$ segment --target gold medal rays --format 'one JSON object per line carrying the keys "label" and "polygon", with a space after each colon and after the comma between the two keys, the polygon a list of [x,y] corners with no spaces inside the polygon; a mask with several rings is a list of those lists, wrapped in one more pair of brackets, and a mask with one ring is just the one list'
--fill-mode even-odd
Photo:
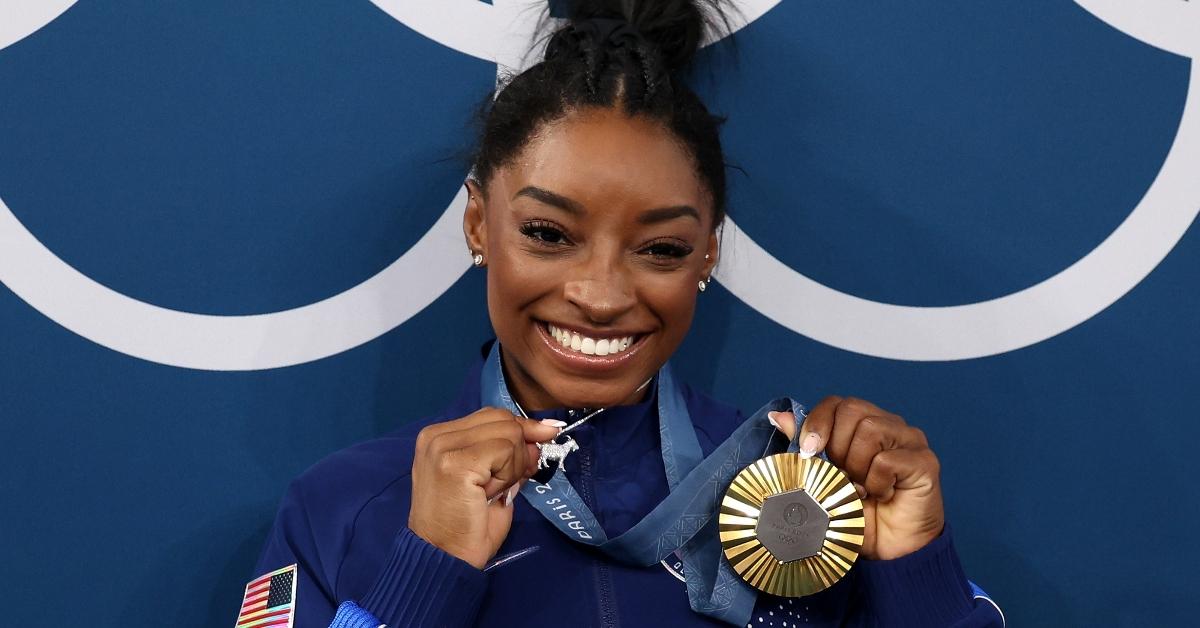
{"label": "gold medal rays", "polygon": [[797,453],[781,453],[759,460],[742,470],[733,480],[722,501],[718,522],[724,554],[735,572],[757,589],[776,596],[799,597],[813,594],[831,586],[846,574],[857,559],[862,546],[865,523],[862,504],[851,482],[837,467],[818,457],[804,459]]}

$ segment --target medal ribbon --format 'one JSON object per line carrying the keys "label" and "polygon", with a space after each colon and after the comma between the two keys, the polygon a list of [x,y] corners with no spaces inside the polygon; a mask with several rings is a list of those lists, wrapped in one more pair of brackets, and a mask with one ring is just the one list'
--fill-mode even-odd
{"label": "medal ribbon", "polygon": [[[716,516],[720,502],[732,478],[746,466],[779,448],[771,443],[775,429],[765,417],[768,411],[791,411],[803,418],[804,408],[787,397],[771,401],[742,424],[705,459],[684,400],[668,364],[659,370],[656,383],[661,446],[670,494],[632,528],[610,540],[564,474],[561,465],[547,484],[528,481],[519,491],[530,504],[569,538],[592,546],[617,561],[640,566],[652,566],[679,549],[683,560],[690,607],[697,612],[740,627],[748,624],[758,593],[733,572],[722,555]],[[516,415],[520,413],[506,386],[500,362],[498,341],[492,348],[481,374],[481,400],[484,405],[504,407]],[[794,439],[788,449],[797,448]]]}

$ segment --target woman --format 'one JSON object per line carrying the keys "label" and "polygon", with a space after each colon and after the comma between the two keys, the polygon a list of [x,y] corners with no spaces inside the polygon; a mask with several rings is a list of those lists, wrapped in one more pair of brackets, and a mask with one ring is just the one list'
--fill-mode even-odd
{"label": "woman", "polygon": [[[341,451],[313,467],[291,485],[258,565],[259,578],[248,588],[244,626],[267,625],[294,616],[294,626],[575,625],[788,625],[1002,626],[997,609],[971,592],[945,529],[936,458],[919,430],[865,400],[829,397],[812,409],[801,427],[788,410],[750,419],[676,382],[665,365],[687,333],[697,302],[719,257],[718,229],[725,212],[724,165],[716,119],[678,77],[711,21],[722,22],[716,3],[609,1],[570,2],[570,22],[550,39],[544,61],[509,81],[489,106],[468,192],[464,231],[475,266],[487,269],[487,303],[497,342],[485,345],[457,400],[443,414],[407,425],[391,435]],[[730,443],[755,438],[777,450],[793,439],[806,457],[822,451],[857,484],[868,516],[862,558],[846,578],[821,593],[794,601],[753,594],[714,553],[713,490],[701,511],[663,511],[692,485],[736,469]],[[648,549],[624,542],[650,530]]]}

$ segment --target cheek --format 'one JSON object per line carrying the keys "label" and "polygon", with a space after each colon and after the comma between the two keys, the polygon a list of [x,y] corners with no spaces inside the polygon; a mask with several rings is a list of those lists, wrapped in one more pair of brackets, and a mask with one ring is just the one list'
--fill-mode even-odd
{"label": "cheek", "polygon": [[643,302],[659,316],[668,335],[672,337],[682,338],[690,325],[696,306],[696,286],[688,279],[681,276],[657,277],[657,280],[646,284],[641,293]]}
{"label": "cheek", "polygon": [[523,305],[532,299],[557,289],[561,283],[562,270],[560,266],[540,259],[515,246],[508,246],[492,257],[488,270],[489,295],[503,300],[513,305]]}
{"label": "cheek", "polygon": [[524,324],[521,320],[523,308],[558,289],[559,274],[553,264],[548,264],[531,256],[515,242],[505,242],[491,253],[487,271],[487,295],[489,312],[496,330]]}

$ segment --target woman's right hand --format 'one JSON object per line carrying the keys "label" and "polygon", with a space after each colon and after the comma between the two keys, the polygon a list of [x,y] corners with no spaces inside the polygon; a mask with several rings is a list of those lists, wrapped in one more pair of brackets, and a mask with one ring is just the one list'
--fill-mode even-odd
{"label": "woman's right hand", "polygon": [[520,487],[536,470],[538,451],[535,443],[549,441],[557,435],[558,427],[515,416],[505,410],[488,406],[463,418],[427,426],[417,436],[412,473],[412,495],[408,525],[413,532],[435,546],[481,569],[499,549],[511,526],[513,501]]}

